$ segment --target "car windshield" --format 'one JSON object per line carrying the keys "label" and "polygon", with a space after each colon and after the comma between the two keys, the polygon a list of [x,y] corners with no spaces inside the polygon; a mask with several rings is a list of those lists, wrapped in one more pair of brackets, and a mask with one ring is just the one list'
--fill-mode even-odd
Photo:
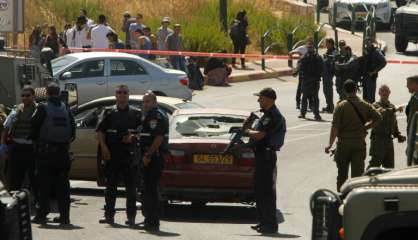
{"label": "car windshield", "polygon": [[204,114],[200,115],[194,114],[188,115],[179,115],[173,118],[170,127],[170,139],[189,138],[206,138],[229,139],[231,136],[233,130],[242,126],[245,120],[245,116],[212,114]]}
{"label": "car windshield", "polygon": [[61,70],[72,63],[77,60],[77,58],[72,56],[66,55],[61,57],[60,57],[53,60],[51,62],[53,74],[54,76]]}
{"label": "car windshield", "polygon": [[198,108],[202,108],[202,106],[196,103],[192,102],[184,102],[180,103],[174,105],[179,109],[189,109]]}

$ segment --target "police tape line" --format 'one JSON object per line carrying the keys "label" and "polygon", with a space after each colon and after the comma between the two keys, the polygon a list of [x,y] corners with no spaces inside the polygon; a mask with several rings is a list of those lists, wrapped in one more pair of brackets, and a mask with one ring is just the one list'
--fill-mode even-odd
{"label": "police tape line", "polygon": [[[122,49],[106,49],[84,48],[68,48],[72,52],[90,52],[94,51],[99,52],[118,52],[136,54],[156,55],[165,56],[177,56],[200,57],[205,57],[228,58],[240,58],[263,59],[288,60],[291,59],[299,59],[299,57],[296,53],[289,56],[285,55],[272,55],[266,54],[268,55],[256,54],[244,54],[222,53],[196,52],[184,51],[172,51],[150,50],[144,50]],[[387,64],[403,64],[407,65],[410,64],[415,65],[413,64],[418,64],[418,60],[392,60],[391,59],[387,60]]]}
{"label": "police tape line", "polygon": [[[269,59],[273,59],[288,60],[290,56],[282,55],[273,55],[251,54],[244,54],[222,53],[196,52],[184,51],[172,51],[150,50],[143,50],[121,49],[105,49],[83,48],[68,48],[72,52],[118,52],[136,54],[156,55],[165,56],[178,56],[201,57],[205,57],[228,58],[238,58]],[[292,56],[293,59],[298,59],[298,57]]]}

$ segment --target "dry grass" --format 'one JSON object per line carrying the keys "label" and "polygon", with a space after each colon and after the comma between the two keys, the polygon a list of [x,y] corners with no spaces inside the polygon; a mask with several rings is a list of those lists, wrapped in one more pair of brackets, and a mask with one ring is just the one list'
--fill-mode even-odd
{"label": "dry grass", "polygon": [[[54,24],[60,32],[66,23],[73,23],[78,15],[81,8],[85,8],[89,13],[89,17],[95,20],[99,14],[105,14],[108,18],[108,23],[116,30],[120,32],[122,21],[122,12],[129,11],[133,16],[137,13],[143,13],[145,23],[155,30],[163,16],[169,16],[173,23],[178,22],[184,24],[186,28],[191,28],[185,34],[193,35],[192,40],[195,41],[190,43],[192,50],[210,50],[211,47],[215,49],[221,46],[230,45],[228,39],[221,35],[214,33],[220,30],[217,10],[218,0],[32,0],[26,1],[25,12],[25,37],[21,36],[19,40],[19,45],[23,46],[24,38],[27,39],[34,25],[49,24]],[[278,22],[273,12],[281,0],[229,0],[229,22],[231,22],[234,14],[241,8],[249,9],[250,25],[250,36],[254,45],[253,48],[257,46],[261,35],[270,26]],[[205,36],[198,36],[202,30],[211,32]],[[298,19],[292,20],[295,25],[302,20],[299,16]],[[204,42],[202,46],[197,46],[196,42],[203,40]],[[215,40],[206,41],[211,35],[214,35]],[[286,19],[285,24],[289,25]],[[123,38],[122,33],[119,37]],[[230,50],[230,46],[226,47]],[[210,46],[215,43],[213,47]]]}

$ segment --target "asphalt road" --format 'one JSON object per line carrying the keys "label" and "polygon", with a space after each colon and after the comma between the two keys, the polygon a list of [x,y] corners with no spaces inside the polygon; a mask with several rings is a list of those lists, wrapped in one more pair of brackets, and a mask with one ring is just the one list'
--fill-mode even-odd
{"label": "asphalt road", "polygon": [[[295,108],[296,79],[290,77],[234,84],[230,87],[209,87],[199,93],[194,97],[195,101],[207,107],[222,107],[254,110],[258,108],[257,98],[251,94],[267,86],[272,87],[278,91],[277,105],[285,116],[288,123],[288,131],[285,145],[278,155],[278,168],[277,191],[278,214],[281,221],[278,234],[264,238],[293,239],[310,239],[311,223],[311,218],[308,204],[310,196],[316,189],[325,188],[335,190],[336,170],[335,164],[332,159],[324,153],[324,148],[327,144],[330,126],[331,114],[323,114],[323,122],[317,122],[310,119],[303,120],[297,118],[299,113]],[[114,227],[98,224],[98,220],[102,215],[104,202],[102,190],[95,188],[95,183],[73,181],[71,216],[73,227],[66,229],[61,229],[53,225],[42,228],[37,225],[33,225],[34,239],[41,240],[59,239],[64,240],[84,239],[95,240],[138,239],[142,238],[151,239],[163,238],[182,239],[259,239],[260,235],[249,229],[250,225],[255,223],[255,207],[239,204],[213,204],[201,209],[195,209],[186,204],[175,204],[167,209],[167,213],[161,224],[161,232],[154,234],[149,234],[137,229],[129,229],[123,225],[125,220],[124,199],[120,199],[117,203],[118,210],[115,221],[120,224]],[[391,101],[397,105],[402,105],[406,104],[410,96],[407,91],[405,78],[413,74],[417,74],[416,65],[388,65],[381,73],[377,84],[388,84],[392,90]],[[405,144],[395,144],[396,168],[406,167]],[[396,54],[389,45],[388,58],[417,59],[413,45],[408,49],[412,52],[406,55]],[[405,133],[406,119],[404,114],[399,114],[398,118],[400,130]],[[392,33],[379,33],[378,37],[382,36],[393,41]],[[140,222],[144,219],[138,209],[137,221]],[[324,103],[324,96],[320,93],[320,102]],[[309,114],[306,116],[313,119],[313,115]]]}

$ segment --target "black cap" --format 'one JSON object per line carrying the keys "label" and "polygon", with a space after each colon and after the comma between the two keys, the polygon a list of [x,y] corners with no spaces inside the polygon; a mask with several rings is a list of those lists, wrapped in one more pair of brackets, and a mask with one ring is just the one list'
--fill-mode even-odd
{"label": "black cap", "polygon": [[263,96],[271,99],[276,100],[277,96],[276,97],[276,92],[271,88],[265,88],[263,89],[258,93],[253,94],[256,96]]}

